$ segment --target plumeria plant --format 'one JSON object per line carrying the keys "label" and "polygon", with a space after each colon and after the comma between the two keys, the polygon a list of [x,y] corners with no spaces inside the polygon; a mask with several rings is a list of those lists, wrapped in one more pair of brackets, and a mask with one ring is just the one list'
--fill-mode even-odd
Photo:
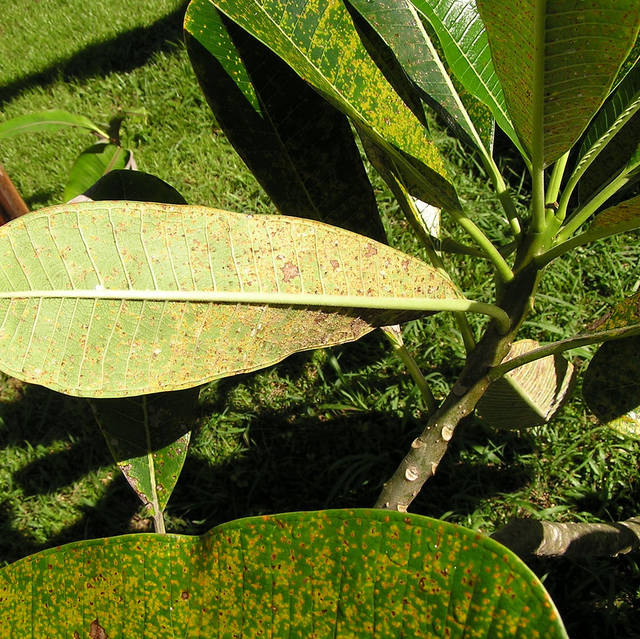
{"label": "plumeria plant", "polygon": [[[424,427],[381,492],[374,509],[290,514],[229,522],[200,537],[136,535],[80,542],[25,558],[0,572],[0,636],[188,637],[214,632],[228,636],[479,636],[567,636],[556,611],[539,582],[504,544],[524,553],[560,554],[581,544],[585,552],[615,553],[638,544],[636,520],[610,527],[520,522],[495,534],[502,543],[446,523],[406,513],[423,484],[434,475],[461,420],[476,411],[493,427],[525,428],[550,421],[572,390],[575,369],[563,354],[581,346],[604,342],[589,368],[586,401],[601,418],[632,426],[640,400],[629,382],[639,376],[640,292],[632,292],[580,333],[546,345],[518,336],[525,321],[536,313],[535,296],[548,265],[582,246],[640,228],[640,198],[634,189],[640,172],[640,5],[634,0],[325,0],[285,3],[275,0],[191,0],[185,18],[186,41],[196,75],[219,124],[283,215],[258,215],[209,209],[151,195],[109,200],[103,188],[91,202],[56,206],[26,215],[0,229],[0,368],[15,377],[73,395],[92,398],[96,418],[119,465],[153,516],[157,533],[165,533],[162,514],[188,450],[190,417],[201,383],[271,365],[294,352],[352,341],[379,327],[407,366],[427,406]],[[447,397],[438,402],[403,341],[401,323],[441,312],[454,313],[467,360]],[[435,113],[483,167],[502,212],[493,221],[509,240],[493,242],[474,220],[473,207],[461,200],[428,127]],[[393,194],[429,257],[426,263],[388,246],[361,149]],[[459,252],[489,263],[494,283],[490,299],[467,299],[449,272]],[[513,197],[493,150],[496,127],[507,137],[530,175],[528,207]],[[486,316],[484,323],[468,321],[471,313]]]}

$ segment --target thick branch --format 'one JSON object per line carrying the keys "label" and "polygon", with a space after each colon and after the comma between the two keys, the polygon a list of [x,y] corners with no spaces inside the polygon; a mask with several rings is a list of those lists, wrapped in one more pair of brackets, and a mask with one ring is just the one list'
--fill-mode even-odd
{"label": "thick branch", "polygon": [[520,556],[532,555],[542,557],[564,556],[569,557],[602,556],[612,556],[640,550],[640,517],[634,517],[622,522],[612,523],[557,523],[527,519],[514,520],[491,535],[493,539],[504,545]]}

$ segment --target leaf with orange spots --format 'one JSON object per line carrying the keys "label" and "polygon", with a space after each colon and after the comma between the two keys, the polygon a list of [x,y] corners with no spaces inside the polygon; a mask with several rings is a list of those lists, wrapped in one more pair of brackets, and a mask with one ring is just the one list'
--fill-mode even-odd
{"label": "leaf with orange spots", "polygon": [[375,198],[346,116],[332,106],[290,69],[288,65],[261,43],[221,15],[208,0],[192,0],[185,16],[185,36],[190,59],[205,97],[227,137],[281,213],[330,223],[384,241],[385,237]]}
{"label": "leaf with orange spots", "polygon": [[[282,58],[301,78],[350,119],[389,154],[402,172],[405,183],[411,187],[413,195],[442,208],[459,209],[460,205],[454,188],[447,178],[443,160],[424,126],[404,102],[369,55],[342,0],[318,0],[284,3],[279,0],[212,0],[212,4],[231,20]],[[196,34],[201,25],[189,18],[184,25],[188,33]]]}
{"label": "leaf with orange spots", "polygon": [[311,637],[391,639],[397,637],[473,637],[480,639],[531,637],[566,639],[567,635],[552,601],[532,571],[509,550],[489,538],[453,524],[415,515],[379,510],[363,509],[298,513],[244,519],[224,524],[200,537],[142,534],[79,542],[43,551],[0,570],[0,638],[89,636],[174,638],[179,628],[179,637]]}
{"label": "leaf with orange spots", "polygon": [[390,325],[450,307],[450,302],[468,304],[447,277],[429,265],[371,239],[317,222],[284,216],[251,216],[200,207],[149,203],[100,201],[52,207],[24,216],[0,228],[0,368],[12,376],[70,394],[95,397],[120,397],[187,388],[218,378],[269,366],[294,352],[353,341],[377,327]]}

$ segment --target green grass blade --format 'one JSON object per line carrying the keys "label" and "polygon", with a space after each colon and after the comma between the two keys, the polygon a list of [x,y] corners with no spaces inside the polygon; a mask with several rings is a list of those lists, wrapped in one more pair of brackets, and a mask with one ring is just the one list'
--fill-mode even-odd
{"label": "green grass blade", "polygon": [[407,174],[407,183],[412,186],[414,196],[443,208],[460,208],[454,188],[447,179],[443,161],[424,127],[399,96],[370,57],[357,32],[348,11],[342,2],[308,3],[283,3],[272,0],[262,3],[252,0],[216,0],[215,5],[233,21],[276,53],[304,80],[309,83],[335,107],[347,115],[394,158],[399,167]]}
{"label": "green grass blade", "polygon": [[189,447],[190,433],[197,413],[199,388],[193,388],[171,393],[165,393],[118,399],[98,399],[91,402],[96,419],[114,459],[130,485],[156,522],[156,531],[160,532],[158,523],[163,525],[162,515],[180,474]]}
{"label": "green grass blade", "polygon": [[56,109],[41,111],[22,115],[0,123],[0,139],[7,138],[26,133],[49,132],[53,132],[65,127],[78,127],[87,129],[96,133],[101,137],[108,140],[109,136],[86,117],[74,114],[64,110]]}
{"label": "green grass blade", "polygon": [[178,632],[187,639],[204,636],[273,637],[277,639],[295,636],[395,638],[400,636],[419,637],[473,636],[482,639],[529,636],[562,639],[567,637],[555,606],[534,573],[509,550],[489,538],[453,524],[406,513],[361,509],[297,513],[243,519],[221,525],[200,537],[140,534],[80,542],[48,550],[15,563],[0,571],[0,625],[6,636],[148,637],[170,639]]}
{"label": "green grass blade", "polygon": [[599,0],[588,5],[572,2],[551,3],[540,0],[478,0],[478,7],[487,29],[494,63],[503,88],[510,115],[519,135],[536,166],[548,166],[566,152],[578,139],[607,96],[621,66],[635,41],[640,27],[640,6],[636,0]]}
{"label": "green grass blade", "polygon": [[497,124],[509,137],[525,157],[527,156],[518,138],[508,113],[501,85],[494,67],[485,28],[480,17],[474,0],[440,0],[436,2],[425,0],[412,0],[414,6],[432,27],[439,39],[449,66],[464,88],[489,108]]}
{"label": "green grass blade", "polygon": [[196,207],[127,202],[92,202],[54,207],[22,217],[0,228],[0,258],[4,267],[0,279],[0,367],[9,374],[71,394],[101,397],[134,395],[190,387],[212,379],[268,366],[294,352],[355,340],[376,327],[393,324],[446,308],[489,312],[508,324],[501,309],[463,299],[448,279],[426,263],[365,237],[321,223],[284,216],[252,216]]}
{"label": "green grass blade", "polygon": [[363,165],[347,118],[325,100],[264,45],[221,16],[208,0],[192,0],[184,20],[190,58],[204,94],[226,136],[282,213],[319,220],[368,235],[383,242],[385,237],[374,194]]}

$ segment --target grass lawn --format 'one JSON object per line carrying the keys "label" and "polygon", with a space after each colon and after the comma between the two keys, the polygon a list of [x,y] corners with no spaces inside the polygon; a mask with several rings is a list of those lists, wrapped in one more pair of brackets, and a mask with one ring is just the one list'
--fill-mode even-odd
{"label": "grass lawn", "polygon": [[[380,333],[373,333],[356,344],[293,356],[276,367],[211,383],[201,391],[201,414],[184,471],[168,507],[167,524],[171,532],[199,533],[220,522],[247,515],[329,507],[369,506],[422,426],[421,397]],[[199,90],[181,41],[182,2],[165,0],[100,3],[90,0],[34,0],[28,15],[20,3],[0,0],[0,120],[49,107],[63,108],[105,123],[119,111],[131,112],[122,129],[123,144],[133,149],[139,168],[170,182],[192,203],[247,212],[274,212],[271,203],[220,132]],[[551,424],[526,431],[495,431],[471,417],[459,428],[435,478],[424,487],[412,510],[489,532],[516,515],[565,521],[613,521],[637,515],[640,494],[638,444],[598,426],[579,400],[571,402]],[[151,529],[136,498],[115,467],[85,402],[2,376],[0,384],[0,566],[49,546],[75,540]],[[574,261],[558,260],[547,274],[524,336],[544,341],[574,333],[610,303],[640,287],[638,234],[582,248]],[[572,637],[638,636],[640,625],[640,569],[636,555],[608,559],[535,561],[531,563],[554,597]],[[70,131],[0,141],[0,160],[32,210],[59,202],[68,171],[78,152],[93,140],[86,132]],[[462,365],[463,350],[453,320],[444,314],[404,326],[405,339],[438,396],[443,396]],[[459,172],[458,187],[480,224],[489,234],[499,208],[485,190],[486,178],[458,144],[436,129],[454,170]],[[391,244],[420,257],[421,251],[379,180],[375,185]],[[482,299],[490,289],[490,275],[482,262],[456,257],[452,270],[468,297]],[[521,177],[515,171],[512,184],[517,187]],[[579,364],[588,353],[576,352]],[[474,318],[476,330],[486,320]]]}

